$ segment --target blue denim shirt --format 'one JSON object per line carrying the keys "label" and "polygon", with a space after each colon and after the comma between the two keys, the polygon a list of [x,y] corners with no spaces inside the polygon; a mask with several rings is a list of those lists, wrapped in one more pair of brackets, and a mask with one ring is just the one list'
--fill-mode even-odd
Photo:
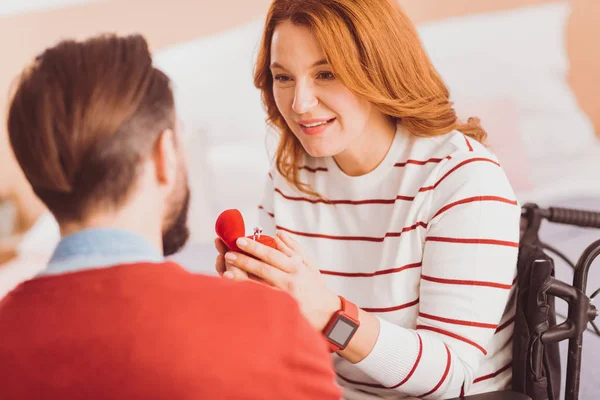
{"label": "blue denim shirt", "polygon": [[60,241],[49,262],[47,269],[40,275],[52,275],[80,271],[88,269],[103,268],[125,263],[152,262],[160,263],[165,261],[164,257],[160,251],[145,238],[135,233],[124,230],[105,228],[91,228],[66,236]]}

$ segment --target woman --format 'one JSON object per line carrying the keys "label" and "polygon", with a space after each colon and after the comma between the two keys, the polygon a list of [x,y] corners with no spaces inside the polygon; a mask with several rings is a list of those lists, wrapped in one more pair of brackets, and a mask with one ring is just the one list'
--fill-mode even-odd
{"label": "woman", "polygon": [[444,399],[505,388],[510,382],[511,342],[514,307],[511,298],[518,248],[520,209],[502,168],[482,143],[487,135],[476,118],[460,123],[449,99],[449,92],[429,60],[408,17],[390,0],[274,0],[268,13],[254,79],[263,96],[270,122],[282,134],[260,211],[266,234],[277,230],[278,252],[252,241],[239,240],[237,244],[254,258],[227,251],[218,240],[217,270],[227,278],[246,279],[249,273],[293,295],[314,327],[324,332],[333,352],[338,380],[348,399],[419,397]]}

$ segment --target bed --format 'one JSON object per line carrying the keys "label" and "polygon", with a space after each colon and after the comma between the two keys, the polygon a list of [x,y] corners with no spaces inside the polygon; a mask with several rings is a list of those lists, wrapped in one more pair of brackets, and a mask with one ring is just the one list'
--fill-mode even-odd
{"label": "bed", "polygon": [[[451,0],[398,0],[415,22],[429,55],[448,85],[460,117],[479,116],[489,135],[489,144],[502,163],[521,203],[536,202],[540,204],[600,210],[600,54],[595,43],[600,36],[600,0]],[[232,207],[241,209],[249,227],[256,224],[256,206],[260,198],[274,143],[266,128],[258,91],[252,86],[252,64],[269,0],[232,0],[219,2],[178,0],[149,2],[140,13],[139,5],[132,1],[103,0],[46,11],[30,12],[4,18],[0,30],[5,37],[28,37],[27,41],[6,41],[2,43],[3,54],[11,54],[0,68],[0,88],[7,88],[13,76],[31,57],[57,37],[84,36],[103,30],[143,32],[154,50],[156,64],[172,77],[179,114],[183,122],[192,193],[191,214],[192,242],[175,259],[194,272],[214,275],[213,224],[220,210]],[[593,240],[600,238],[600,231],[544,224],[541,234],[544,240],[574,258]],[[594,375],[594,357],[600,354],[600,339],[586,332],[584,342],[581,399],[595,399],[600,389]],[[590,273],[589,292],[600,286],[600,264]],[[558,277],[570,282],[572,272],[565,264],[557,262]],[[557,307],[564,314],[564,303]],[[237,181],[235,186],[221,183]]]}

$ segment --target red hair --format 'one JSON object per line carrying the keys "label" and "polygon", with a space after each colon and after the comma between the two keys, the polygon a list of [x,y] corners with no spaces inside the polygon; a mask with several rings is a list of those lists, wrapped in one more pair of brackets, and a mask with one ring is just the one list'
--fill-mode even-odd
{"label": "red hair", "polygon": [[425,52],[414,25],[408,17],[396,3],[390,0],[273,0],[268,11],[254,74],[254,84],[262,93],[262,99],[267,112],[269,124],[275,127],[281,135],[275,158],[276,168],[287,180],[303,192],[315,194],[299,180],[299,159],[306,155],[303,147],[287,125],[276,105],[273,90],[273,79],[270,69],[270,57],[272,37],[277,24],[288,20],[295,24],[308,27],[312,30],[336,76],[350,91],[372,103],[383,113],[397,119],[412,134],[420,136],[438,136],[456,129],[481,142],[485,140],[486,134],[477,118],[470,118],[466,124],[459,122],[447,88]]}

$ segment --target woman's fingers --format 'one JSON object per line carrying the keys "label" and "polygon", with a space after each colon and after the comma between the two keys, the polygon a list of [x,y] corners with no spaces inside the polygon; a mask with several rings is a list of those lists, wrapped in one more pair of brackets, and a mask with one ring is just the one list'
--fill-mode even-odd
{"label": "woman's fingers", "polygon": [[226,263],[226,271],[230,273],[227,277],[231,276],[233,280],[241,281],[250,279],[247,273],[247,272],[229,263]]}
{"label": "woman's fingers", "polygon": [[280,251],[289,257],[293,257],[297,254],[277,236],[275,236],[274,239],[277,245],[278,250]]}
{"label": "woman's fingers", "polygon": [[299,257],[303,263],[311,268],[316,269],[307,255],[305,251],[298,242],[293,239],[286,233],[282,231],[278,231],[276,236],[279,240]]}
{"label": "woman's fingers", "polygon": [[285,288],[288,282],[290,274],[275,266],[267,264],[267,263],[260,260],[240,253],[228,252],[226,255],[227,264],[231,264],[247,273],[252,275],[274,286],[281,288]]}
{"label": "woman's fingers", "polygon": [[217,237],[217,238],[214,239],[214,243],[215,247],[220,255],[223,255],[229,250],[225,244],[221,239]]}
{"label": "woman's fingers", "polygon": [[221,239],[217,237],[214,241],[215,247],[219,253],[216,259],[216,270],[219,275],[223,277],[240,281],[249,279],[248,274],[244,271],[226,262],[224,255],[230,250],[228,248]]}
{"label": "woman's fingers", "polygon": [[237,280],[245,280],[249,279],[248,274],[244,271],[226,262],[224,255],[219,254],[216,258],[216,270],[219,275],[226,278]]}
{"label": "woman's fingers", "polygon": [[299,254],[304,255],[304,251],[300,245],[293,239],[283,231],[278,231],[276,235],[286,246],[295,252]]}
{"label": "woman's fingers", "polygon": [[224,257],[222,254],[218,254],[220,255],[217,255],[215,263],[215,268],[218,274],[221,276],[226,272],[226,265]]}
{"label": "woman's fingers", "polygon": [[282,271],[292,273],[296,271],[297,264],[295,259],[289,257],[285,254],[277,249],[265,245],[257,241],[244,238],[239,238],[236,242],[237,246],[246,253],[261,261]]}

